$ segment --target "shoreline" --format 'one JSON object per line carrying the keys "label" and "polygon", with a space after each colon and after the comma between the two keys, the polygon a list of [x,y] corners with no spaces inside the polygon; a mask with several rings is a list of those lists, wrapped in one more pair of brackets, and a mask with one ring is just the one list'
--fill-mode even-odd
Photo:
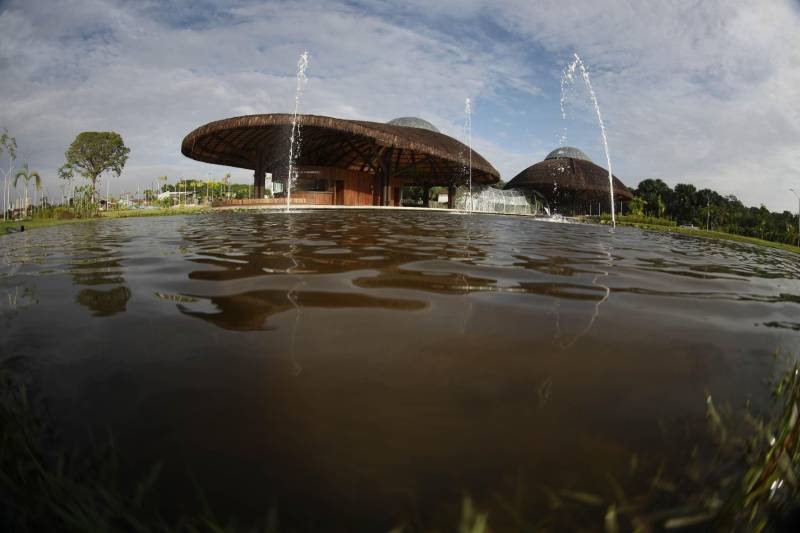
{"label": "shoreline", "polygon": [[[789,252],[800,254],[800,247],[794,245],[772,241],[769,241],[753,237],[723,232],[709,231],[698,228],[686,228],[678,226],[670,226],[651,224],[618,221],[616,226],[628,227],[665,233],[675,233],[695,237],[707,239],[725,240],[783,250]],[[611,225],[606,223],[599,223],[604,226]]]}
{"label": "shoreline", "polygon": [[11,221],[6,221],[0,220],[0,237],[9,234],[6,228],[18,228],[23,225],[26,231],[63,225],[113,219],[179,215],[196,214],[215,211],[212,209],[204,206],[195,208],[167,208],[123,210],[107,212],[101,212],[99,216],[87,218],[55,219],[57,218],[39,218]]}

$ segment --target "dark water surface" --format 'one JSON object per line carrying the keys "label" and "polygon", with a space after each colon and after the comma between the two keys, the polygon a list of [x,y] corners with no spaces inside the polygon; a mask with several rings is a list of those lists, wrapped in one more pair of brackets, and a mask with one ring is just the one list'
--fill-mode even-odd
{"label": "dark water surface", "polygon": [[237,515],[243,523],[260,519],[274,506],[284,524],[300,529],[387,530],[395,524],[457,523],[463,495],[470,494],[502,525],[521,486],[531,493],[545,487],[608,494],[608,476],[625,480],[634,454],[644,464],[683,456],[703,434],[706,390],[720,403],[764,405],[776,350],[796,354],[800,332],[800,256],[748,245],[633,230],[539,222],[526,218],[422,212],[324,211],[302,213],[216,213],[184,217],[125,219],[63,226],[0,237],[0,354],[24,357],[35,365],[51,413],[65,439],[81,443],[89,429],[100,435],[110,428],[135,479],[160,460],[166,465],[160,481],[165,513],[189,512],[197,506],[196,484],[219,515]]}

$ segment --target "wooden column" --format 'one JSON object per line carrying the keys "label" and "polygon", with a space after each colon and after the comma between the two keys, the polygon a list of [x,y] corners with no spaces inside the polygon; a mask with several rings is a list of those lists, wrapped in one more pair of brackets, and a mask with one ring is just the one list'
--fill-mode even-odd
{"label": "wooden column", "polygon": [[428,183],[424,183],[423,186],[423,190],[422,199],[423,207],[429,207],[430,197],[430,193],[431,185]]}
{"label": "wooden column", "polygon": [[265,176],[266,172],[264,167],[263,162],[261,157],[259,157],[256,163],[256,167],[254,173],[254,198],[260,199],[264,197],[265,183]]}
{"label": "wooden column", "polygon": [[450,182],[448,185],[448,207],[449,209],[453,209],[455,204],[455,193],[456,189],[455,184],[454,182]]}

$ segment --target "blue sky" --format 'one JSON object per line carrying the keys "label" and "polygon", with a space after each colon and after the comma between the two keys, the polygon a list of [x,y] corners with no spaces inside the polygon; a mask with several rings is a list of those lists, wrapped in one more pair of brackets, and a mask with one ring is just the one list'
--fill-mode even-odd
{"label": "blue sky", "polygon": [[473,145],[508,179],[555,148],[566,124],[567,143],[580,147],[599,163],[604,161],[597,124],[585,94],[578,90],[570,99],[565,124],[559,108],[561,70],[576,51],[588,66],[606,122],[614,172],[632,187],[644,178],[658,177],[671,184],[689,182],[777,210],[797,209],[788,187],[800,187],[800,3],[788,0],[711,0],[644,2],[622,1],[509,0],[488,3],[474,0],[408,0],[403,2],[314,0],[291,2],[177,2],[90,0],[14,0],[0,3],[0,124],[17,137],[22,157],[41,172],[52,193],[58,183],[55,174],[67,146],[81,130],[114,130],[121,133],[133,152],[121,178],[111,180],[112,191],[133,190],[159,176],[217,176],[231,170],[237,182],[247,182],[251,172],[191,162],[180,154],[180,141],[193,128],[212,120],[249,113],[289,112],[292,108],[295,62],[303,49],[311,52],[309,79],[301,112],[378,121],[418,114],[452,136],[462,137],[464,97],[474,99]]}

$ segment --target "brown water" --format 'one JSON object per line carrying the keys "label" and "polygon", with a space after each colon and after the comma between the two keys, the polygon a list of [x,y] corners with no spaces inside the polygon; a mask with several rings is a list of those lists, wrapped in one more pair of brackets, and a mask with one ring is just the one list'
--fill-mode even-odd
{"label": "brown water", "polygon": [[[543,490],[578,489],[611,498],[610,475],[632,492],[649,480],[660,461],[681,461],[704,439],[706,390],[720,403],[765,405],[776,349],[796,355],[800,330],[800,256],[758,247],[621,228],[612,235],[606,227],[538,222],[528,218],[419,212],[324,211],[291,213],[217,213],[184,217],[126,219],[63,226],[0,237],[0,354],[23,357],[34,367],[58,431],[66,443],[83,443],[87,430],[113,432],[132,479],[144,476],[149,465],[162,460],[166,466],[159,485],[166,515],[197,509],[196,484],[219,515],[255,522],[276,507],[282,524],[301,530],[387,530],[396,524],[456,526],[463,495],[472,495],[500,530],[521,515],[535,518],[545,514]],[[635,455],[642,474],[632,475],[630,465]]]}

